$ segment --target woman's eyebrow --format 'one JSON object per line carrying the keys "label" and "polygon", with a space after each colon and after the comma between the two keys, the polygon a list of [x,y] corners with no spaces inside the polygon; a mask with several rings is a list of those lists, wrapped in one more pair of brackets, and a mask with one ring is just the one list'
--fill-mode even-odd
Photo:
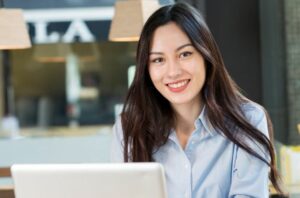
{"label": "woman's eyebrow", "polygon": [[177,48],[176,51],[178,51],[188,46],[194,46],[190,43],[189,43],[182,45]]}
{"label": "woman's eyebrow", "polygon": [[161,52],[150,52],[149,55],[154,55],[152,54],[157,55],[163,55],[163,53]]}
{"label": "woman's eyebrow", "polygon": [[[176,51],[178,51],[188,46],[194,46],[190,43],[188,43],[183,45],[182,45],[177,48],[176,47]],[[152,51],[154,52],[150,52],[149,55],[163,55],[163,53],[162,52],[158,52]]]}

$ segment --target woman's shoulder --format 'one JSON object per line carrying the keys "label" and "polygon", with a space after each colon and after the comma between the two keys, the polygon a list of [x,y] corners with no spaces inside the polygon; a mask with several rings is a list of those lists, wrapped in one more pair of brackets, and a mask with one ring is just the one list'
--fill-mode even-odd
{"label": "woman's shoulder", "polygon": [[119,126],[122,125],[122,119],[121,115],[118,115],[115,120],[114,126],[115,125]]}
{"label": "woman's shoulder", "polygon": [[241,108],[243,112],[246,117],[250,117],[254,116],[256,117],[260,117],[265,115],[265,111],[264,107],[257,103],[249,100],[247,100],[247,101],[241,104]]}
{"label": "woman's shoulder", "polygon": [[241,107],[245,117],[250,124],[261,131],[266,135],[268,136],[268,130],[266,112],[264,108],[264,107],[259,104],[252,101],[248,101],[244,103],[243,103]]}
{"label": "woman's shoulder", "polygon": [[118,116],[116,119],[116,120],[113,126],[113,135],[121,137],[123,136],[122,121],[121,116]]}
{"label": "woman's shoulder", "polygon": [[111,162],[124,162],[123,151],[124,150],[123,147],[124,146],[123,141],[123,136],[122,127],[121,118],[122,117],[118,116],[114,125],[113,126],[112,134],[111,149]]}
{"label": "woman's shoulder", "polygon": [[241,108],[245,117],[251,124],[255,126],[259,124],[258,123],[262,122],[261,121],[266,119],[266,115],[264,107],[257,103],[249,100],[247,101],[241,105]]}

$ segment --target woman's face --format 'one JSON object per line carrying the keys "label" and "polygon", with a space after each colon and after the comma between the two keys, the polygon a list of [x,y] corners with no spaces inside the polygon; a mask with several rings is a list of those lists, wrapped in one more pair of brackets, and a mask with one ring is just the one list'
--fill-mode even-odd
{"label": "woman's face", "polygon": [[174,22],[171,22],[159,27],[155,30],[151,44],[150,49],[148,68],[150,77],[156,89],[175,107],[178,105],[200,103],[200,93],[205,81],[205,64],[202,55],[193,46],[189,38]]}

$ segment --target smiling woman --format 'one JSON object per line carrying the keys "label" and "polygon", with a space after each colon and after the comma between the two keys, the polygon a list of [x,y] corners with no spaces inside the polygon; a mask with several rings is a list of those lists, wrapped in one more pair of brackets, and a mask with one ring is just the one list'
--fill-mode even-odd
{"label": "smiling woman", "polygon": [[[150,50],[149,65],[149,74],[154,86],[170,103],[172,107],[177,113],[181,114],[181,116],[177,116],[177,120],[188,116],[193,117],[192,121],[198,117],[203,107],[200,94],[204,84],[206,72],[205,71],[205,64],[202,55],[194,48],[186,34],[173,21],[167,24],[159,27],[154,32]],[[189,123],[189,125],[185,124],[181,126],[177,125],[177,136],[182,147],[185,148],[189,137],[194,130],[193,123]]]}
{"label": "smiling woman", "polygon": [[197,112],[203,108],[199,106],[200,92],[204,84],[205,78],[205,66],[203,57],[193,46],[190,40],[187,36],[175,23],[171,22],[163,26],[158,27],[154,33],[150,50],[149,65],[149,72],[151,80],[156,89],[171,103],[172,107],[176,109],[177,107],[185,105],[189,108],[188,106],[195,107],[198,111],[194,112],[197,117],[201,112]]}
{"label": "smiling woman", "polygon": [[114,126],[114,137],[112,147],[112,161],[137,162],[153,161],[160,162],[165,169],[169,198],[181,197],[268,197],[268,175],[270,170],[270,179],[277,191],[281,192],[276,169],[274,163],[274,150],[272,142],[268,136],[273,132],[268,122],[268,116],[263,107],[251,101],[241,94],[237,86],[228,74],[221,55],[210,31],[201,15],[193,7],[180,3],[164,6],[153,14],[144,25],[138,45],[137,54],[137,67],[136,74],[127,96],[121,116]]}

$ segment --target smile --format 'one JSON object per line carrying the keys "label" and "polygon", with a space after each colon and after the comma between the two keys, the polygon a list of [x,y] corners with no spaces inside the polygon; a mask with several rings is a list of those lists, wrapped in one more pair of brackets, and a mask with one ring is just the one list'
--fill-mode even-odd
{"label": "smile", "polygon": [[184,90],[187,86],[190,81],[191,80],[184,80],[180,81],[172,83],[168,83],[167,85],[170,91],[175,92],[180,92]]}

